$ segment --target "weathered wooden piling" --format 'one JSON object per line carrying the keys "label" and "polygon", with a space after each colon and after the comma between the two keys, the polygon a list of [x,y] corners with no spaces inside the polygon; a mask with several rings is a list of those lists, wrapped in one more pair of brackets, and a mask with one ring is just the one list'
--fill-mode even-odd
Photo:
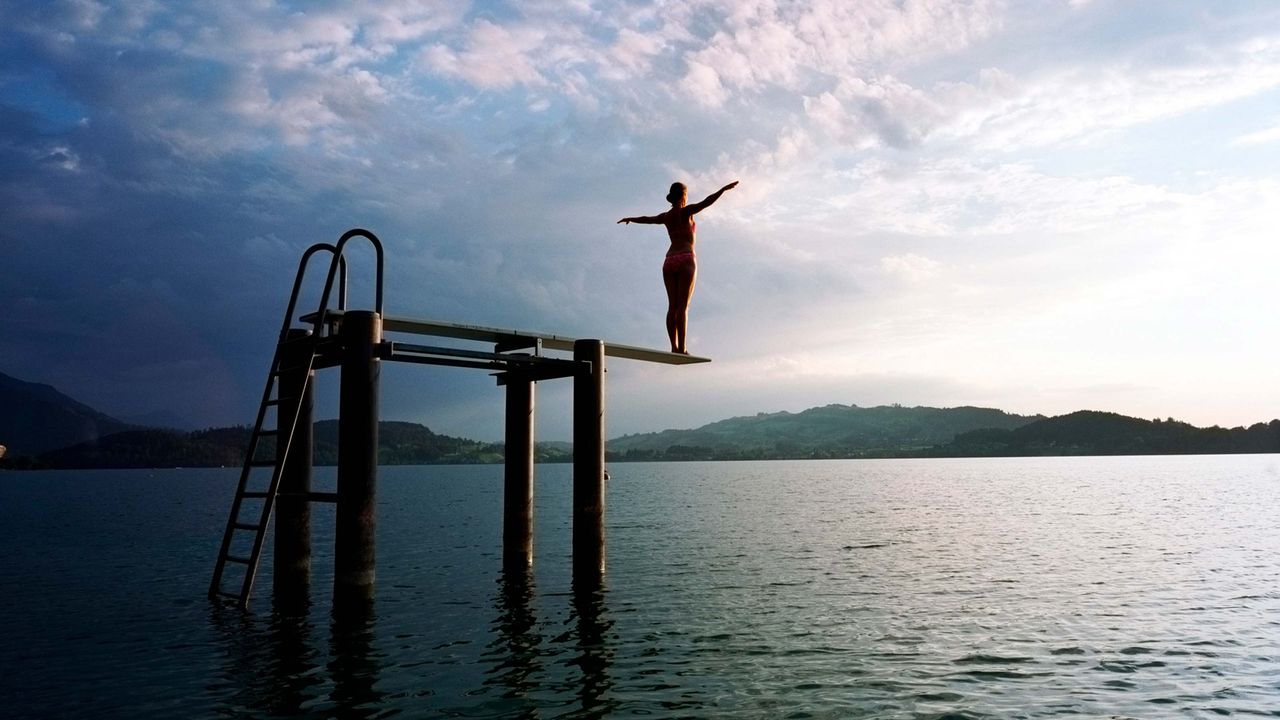
{"label": "weathered wooden piling", "polygon": [[603,341],[593,339],[575,340],[573,347],[573,358],[580,366],[574,376],[573,407],[573,572],[575,577],[587,579],[601,575],[605,567],[605,534],[604,530],[605,496],[604,392],[605,350]]}
{"label": "weathered wooden piling", "polygon": [[[276,598],[286,603],[306,598],[309,592],[311,569],[311,516],[308,495],[311,491],[314,439],[314,372],[310,366],[312,348],[308,340],[310,331],[294,328],[287,333],[281,365],[280,392],[281,397],[298,398],[297,422],[286,457],[286,437],[276,437],[276,462],[283,465],[276,508],[273,588]],[[282,415],[291,411],[287,408],[280,408]]]}
{"label": "weathered wooden piling", "polygon": [[506,401],[503,527],[503,564],[509,567],[529,566],[533,559],[533,507],[535,384],[529,376],[518,371],[506,373]]}
{"label": "weathered wooden piling", "polygon": [[373,597],[375,574],[376,491],[380,362],[375,351],[382,338],[382,322],[379,313],[367,311],[350,311],[343,316],[339,332],[341,348],[338,479],[335,539],[335,598],[355,599]]}

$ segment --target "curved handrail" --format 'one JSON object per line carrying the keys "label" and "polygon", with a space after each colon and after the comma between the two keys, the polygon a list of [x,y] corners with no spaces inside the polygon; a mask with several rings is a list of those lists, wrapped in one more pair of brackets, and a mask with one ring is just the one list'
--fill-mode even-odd
{"label": "curved handrail", "polygon": [[[279,339],[282,343],[287,337],[288,331],[292,325],[301,286],[310,260],[317,252],[329,251],[338,262],[340,272],[339,309],[345,309],[347,274],[346,261],[337,254],[337,248],[333,245],[326,243],[317,243],[308,248],[301,257],[280,333]],[[331,260],[331,270],[329,282],[332,283],[332,267],[334,263]],[[326,295],[325,304],[328,304]]]}
{"label": "curved handrail", "polygon": [[325,321],[325,314],[335,275],[341,267],[344,271],[339,303],[341,308],[345,310],[345,260],[342,254],[346,243],[353,238],[362,237],[368,240],[374,247],[376,260],[375,311],[382,316],[383,306],[384,254],[381,242],[372,232],[359,228],[354,228],[344,233],[332,248],[333,256],[314,323],[317,336]]}

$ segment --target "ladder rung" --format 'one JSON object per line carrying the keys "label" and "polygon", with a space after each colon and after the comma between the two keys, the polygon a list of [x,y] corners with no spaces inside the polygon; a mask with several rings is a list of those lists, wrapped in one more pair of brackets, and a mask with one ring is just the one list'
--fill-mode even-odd
{"label": "ladder rung", "polygon": [[270,495],[266,492],[247,491],[240,494],[242,498],[259,499],[266,498]]}
{"label": "ladder rung", "polygon": [[250,564],[250,559],[237,556],[227,555],[225,557],[226,561],[238,563],[246,565]]}
{"label": "ladder rung", "polygon": [[244,530],[259,530],[262,526],[255,524],[242,523],[236,522],[238,523],[233,523],[233,527],[237,529]]}
{"label": "ladder rung", "polygon": [[214,594],[219,597],[221,597],[238,601],[241,599],[239,595],[234,593],[226,592],[228,591],[217,590]]}
{"label": "ladder rung", "polygon": [[252,460],[247,463],[251,467],[273,467],[277,464],[275,459],[269,460]]}
{"label": "ladder rung", "polygon": [[258,434],[260,437],[265,436],[278,436],[281,432],[277,429],[266,429],[262,430],[258,430]]}
{"label": "ladder rung", "polygon": [[296,399],[295,397],[287,396],[273,399],[267,400],[265,404],[267,406],[278,406],[286,402],[290,402]]}

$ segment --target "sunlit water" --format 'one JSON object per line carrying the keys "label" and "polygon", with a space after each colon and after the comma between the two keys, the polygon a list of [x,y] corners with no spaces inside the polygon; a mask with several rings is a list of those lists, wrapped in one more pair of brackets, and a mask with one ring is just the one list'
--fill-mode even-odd
{"label": "sunlit water", "polygon": [[0,473],[0,718],[362,717],[668,717],[963,718],[1280,716],[1280,456],[910,460],[614,465],[609,490],[607,577],[600,592],[574,592],[569,558],[569,467],[539,465],[536,562],[530,577],[503,577],[500,553],[501,467],[385,467],[379,477],[378,596],[369,614],[335,619],[330,610],[332,510],[317,510],[314,602],[301,617],[273,612],[269,556],[249,614],[211,606],[205,593],[236,470]]}

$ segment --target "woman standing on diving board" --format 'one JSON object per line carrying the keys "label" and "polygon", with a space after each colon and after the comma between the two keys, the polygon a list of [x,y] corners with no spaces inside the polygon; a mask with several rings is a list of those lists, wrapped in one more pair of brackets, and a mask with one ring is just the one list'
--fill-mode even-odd
{"label": "woman standing on diving board", "polygon": [[619,220],[620,224],[640,223],[645,224],[661,224],[665,226],[670,240],[670,245],[663,264],[663,278],[669,303],[666,318],[666,326],[672,353],[688,354],[686,347],[688,311],[696,277],[696,261],[694,251],[696,236],[696,223],[693,216],[714,203],[724,192],[737,186],[739,181],[733,181],[697,203],[687,206],[687,187],[681,182],[673,182],[666,199],[672,206],[670,210],[654,216],[627,217]]}

